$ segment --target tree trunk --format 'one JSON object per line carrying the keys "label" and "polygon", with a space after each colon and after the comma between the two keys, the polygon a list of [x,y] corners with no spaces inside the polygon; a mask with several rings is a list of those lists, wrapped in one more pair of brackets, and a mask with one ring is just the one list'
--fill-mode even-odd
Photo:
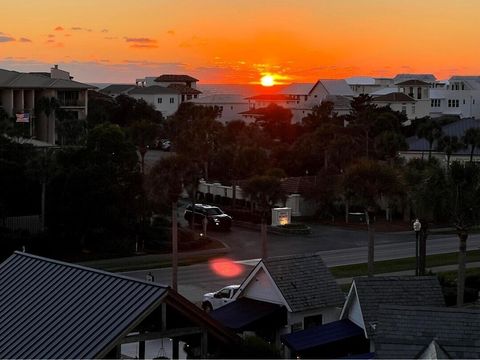
{"label": "tree trunk", "polygon": [[45,230],[45,213],[46,193],[46,180],[47,179],[43,178],[42,183],[41,203],[41,231],[44,232]]}
{"label": "tree trunk", "polygon": [[261,243],[262,249],[262,259],[266,259],[268,257],[267,250],[267,226],[265,216],[262,216],[261,227],[261,239],[262,245]]}
{"label": "tree trunk", "polygon": [[466,250],[468,234],[466,230],[461,230],[458,232],[459,242],[458,269],[457,284],[457,307],[462,306],[464,301],[465,280],[466,264]]}
{"label": "tree trunk", "polygon": [[426,226],[427,228],[427,223],[426,221],[421,223],[425,224],[424,225],[422,230],[420,234],[419,253],[419,275],[421,276],[425,276],[426,272],[426,245],[427,233]]}
{"label": "tree trunk", "polygon": [[178,234],[177,211],[177,203],[175,200],[172,204],[172,233],[172,286],[173,290],[177,291],[177,284],[178,262]]}
{"label": "tree trunk", "polygon": [[345,199],[345,223],[348,224],[349,222],[349,200],[347,199]]}
{"label": "tree trunk", "polygon": [[232,182],[232,208],[235,209],[236,207],[236,186],[237,182],[238,181],[234,180]]}
{"label": "tree trunk", "polygon": [[368,276],[370,277],[374,275],[374,243],[375,238],[374,219],[370,219],[370,216],[367,210],[365,213],[367,221],[368,233]]}
{"label": "tree trunk", "polygon": [[139,150],[141,157],[141,173],[144,174],[145,174],[145,156],[147,151],[145,146],[141,146]]}
{"label": "tree trunk", "polygon": [[474,162],[473,161],[473,156],[475,148],[475,145],[472,144],[471,147],[472,145],[470,156],[470,163]]}

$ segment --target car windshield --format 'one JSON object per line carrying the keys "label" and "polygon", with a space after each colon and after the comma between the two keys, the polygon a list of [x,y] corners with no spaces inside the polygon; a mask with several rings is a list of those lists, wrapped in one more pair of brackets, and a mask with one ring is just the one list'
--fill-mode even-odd
{"label": "car windshield", "polygon": [[207,209],[206,210],[208,215],[220,215],[224,213],[218,208],[209,208]]}

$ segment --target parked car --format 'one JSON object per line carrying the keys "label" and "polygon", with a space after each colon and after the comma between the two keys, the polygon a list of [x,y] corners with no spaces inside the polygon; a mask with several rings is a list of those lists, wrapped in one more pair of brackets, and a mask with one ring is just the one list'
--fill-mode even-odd
{"label": "parked car", "polygon": [[229,285],[215,292],[203,294],[202,308],[206,311],[209,312],[213,310],[217,309],[233,301],[233,297],[241,285]]}
{"label": "parked car", "polygon": [[184,215],[185,220],[186,220],[190,223],[193,217],[194,223],[202,225],[205,218],[207,219],[207,227],[211,229],[216,229],[229,230],[231,226],[232,220],[230,216],[226,214],[219,208],[215,206],[208,205],[202,204],[195,204],[194,212],[195,214],[193,216],[192,206],[190,203],[186,208]]}

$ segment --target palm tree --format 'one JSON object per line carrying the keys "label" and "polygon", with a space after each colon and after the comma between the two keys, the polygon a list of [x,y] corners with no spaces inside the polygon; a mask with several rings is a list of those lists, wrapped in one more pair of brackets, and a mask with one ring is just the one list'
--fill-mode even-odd
{"label": "palm tree", "polygon": [[131,136],[134,144],[136,145],[141,157],[141,170],[142,174],[145,174],[145,156],[148,150],[148,145],[152,143],[157,136],[158,130],[158,125],[150,121],[144,120],[133,122],[130,128]]}
{"label": "palm tree", "polygon": [[429,159],[431,158],[431,154],[433,147],[435,141],[441,138],[442,134],[442,129],[440,124],[434,120],[428,119],[420,125],[417,130],[417,135],[419,138],[423,138],[427,140],[429,144]]}
{"label": "palm tree", "polygon": [[454,162],[448,175],[448,189],[449,191],[451,218],[456,228],[459,241],[459,258],[457,282],[457,306],[462,306],[464,298],[466,257],[467,240],[471,227],[478,223],[478,214],[480,211],[480,167],[474,163],[469,163],[463,164]]}
{"label": "palm tree", "polygon": [[463,138],[463,143],[464,141],[465,145],[470,146],[470,162],[473,162],[473,155],[477,147],[480,147],[480,128],[471,128],[467,130],[466,130],[465,134]]}
{"label": "palm tree", "polygon": [[156,204],[164,204],[169,203],[171,207],[172,237],[172,288],[177,291],[178,255],[178,234],[177,211],[177,202],[183,190],[183,179],[186,162],[184,157],[178,155],[174,155],[160,159],[154,166],[149,173],[148,182],[148,195]]}
{"label": "palm tree", "polygon": [[267,213],[278,201],[286,199],[281,188],[281,180],[277,177],[269,175],[256,175],[247,180],[246,184],[242,188],[245,195],[249,196],[252,202],[255,202],[260,209],[261,215],[261,230],[262,252],[262,258],[264,259],[268,257],[267,244],[267,225],[266,223]]}
{"label": "palm tree", "polygon": [[459,140],[457,136],[453,136],[445,135],[438,140],[437,146],[437,150],[442,151],[444,151],[447,157],[447,167],[451,166],[450,165],[450,159],[452,154],[455,153],[461,149],[464,148],[464,143]]}
{"label": "palm tree", "polygon": [[392,167],[370,160],[362,160],[346,169],[343,180],[343,185],[345,193],[351,194],[353,199],[363,206],[367,221],[368,237],[368,275],[373,277],[374,271],[374,243],[375,233],[374,224],[375,210],[377,207],[377,201],[383,196],[388,197],[393,196],[401,192],[401,184],[396,173]]}
{"label": "palm tree", "polygon": [[[36,104],[36,110],[40,112],[40,113],[44,113],[47,119],[46,127],[47,137],[47,142],[50,142],[50,117],[51,115],[55,115],[55,112],[60,108],[60,104],[56,98],[52,97],[48,98],[49,97],[43,97],[39,98]],[[53,142],[54,144],[55,140],[55,133],[54,135]]]}

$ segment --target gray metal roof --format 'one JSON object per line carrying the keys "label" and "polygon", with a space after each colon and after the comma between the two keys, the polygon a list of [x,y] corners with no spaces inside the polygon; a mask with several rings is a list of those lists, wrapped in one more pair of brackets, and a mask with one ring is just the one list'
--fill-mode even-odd
{"label": "gray metal roof", "polygon": [[0,70],[0,88],[16,88],[20,89],[25,88],[38,88],[45,89],[43,88],[64,89],[93,89],[96,87],[86,84],[85,84],[71,80],[59,79],[53,79],[44,75],[36,73],[23,73],[1,69]]}
{"label": "gray metal roof", "polygon": [[434,340],[441,348],[446,355],[455,358],[480,358],[480,311],[471,309],[422,307],[392,306],[385,306],[380,309],[375,343],[376,357],[380,358],[413,359],[423,355],[426,349]]}
{"label": "gray metal roof", "polygon": [[355,278],[354,280],[366,330],[369,337],[374,335],[374,327],[377,322],[379,307],[384,304],[403,305],[445,306],[444,298],[437,277],[433,276],[424,276],[420,277],[406,276],[398,276],[396,277],[367,277]]}
{"label": "gray metal roof", "polygon": [[138,87],[128,92],[130,94],[155,95],[158,94],[181,94],[178,90],[173,88],[169,88],[157,85],[151,85],[153,86],[143,87]]}
{"label": "gray metal roof", "polygon": [[95,358],[103,356],[146,315],[160,304],[167,291],[167,287],[93,269],[17,252],[0,265],[0,358]]}
{"label": "gray metal roof", "polygon": [[128,91],[137,87],[133,84],[112,84],[100,90],[101,93],[106,94],[120,94]]}
{"label": "gray metal roof", "polygon": [[306,254],[302,255],[294,255],[290,256],[274,257],[262,260],[263,263],[292,310],[294,312],[333,306],[341,306],[345,299],[344,295],[329,270],[325,265],[319,255],[313,254]]}
{"label": "gray metal roof", "polygon": [[[472,118],[465,118],[443,126],[442,127],[443,135],[456,136],[460,139],[463,137],[466,131],[471,128],[480,128],[480,120],[476,120]],[[408,146],[410,151],[429,151],[429,145],[427,140],[422,138],[418,138],[416,135],[407,139]],[[466,149],[462,149],[454,154],[470,154],[470,147]],[[475,149],[475,154],[480,154],[480,149]],[[434,150],[436,147],[436,141],[433,146]]]}

